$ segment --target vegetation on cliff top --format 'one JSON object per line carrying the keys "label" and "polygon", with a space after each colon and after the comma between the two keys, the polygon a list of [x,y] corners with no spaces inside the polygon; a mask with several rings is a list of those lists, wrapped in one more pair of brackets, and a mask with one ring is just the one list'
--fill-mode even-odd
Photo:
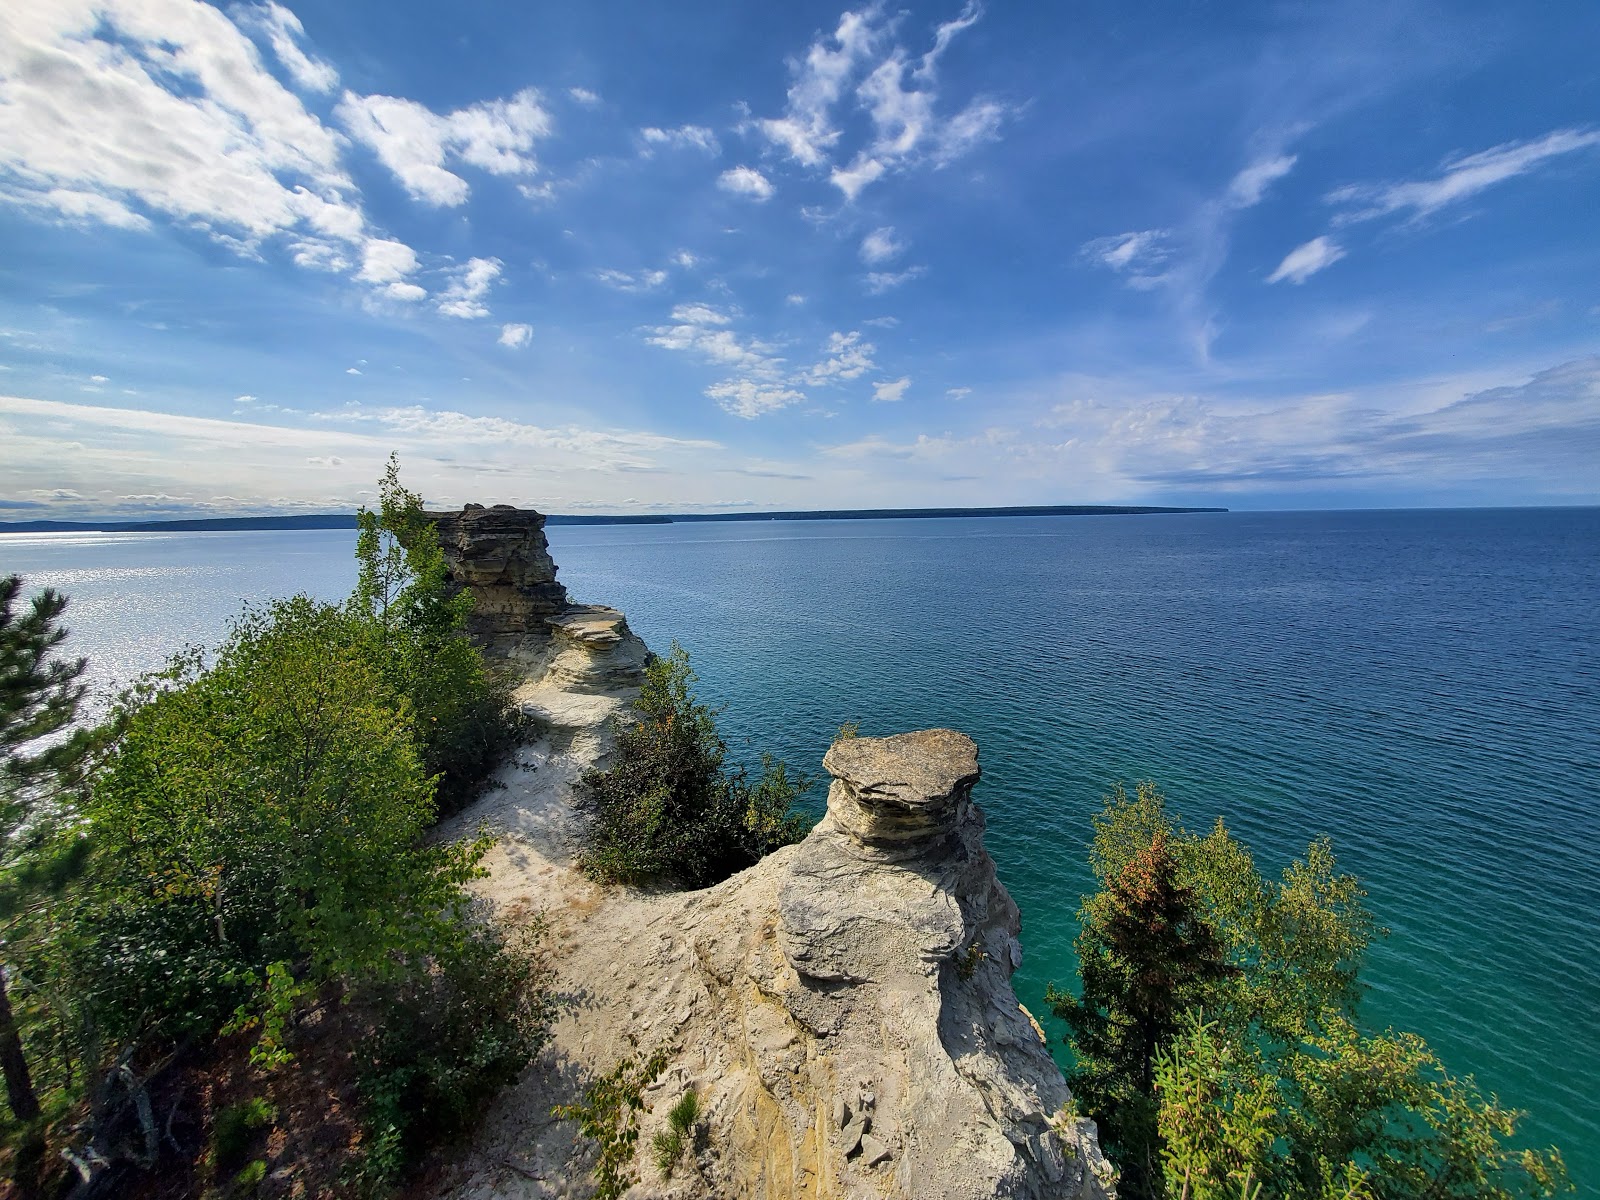
{"label": "vegetation on cliff top", "polygon": [[799,841],[806,833],[806,821],[790,809],[812,783],[805,776],[791,776],[783,763],[763,754],[763,773],[753,782],[745,768],[727,762],[727,746],[717,733],[713,711],[696,701],[690,688],[695,678],[686,652],[675,641],[669,653],[650,662],[636,709],[637,719],[621,726],[612,766],[587,772],[579,783],[578,800],[591,815],[579,861],[584,870],[597,879],[634,884],[661,880],[692,888],[709,886],[754,863],[777,848]]}
{"label": "vegetation on cliff top", "polygon": [[392,461],[377,512],[360,514],[360,585],[341,606],[298,596],[243,613],[215,652],[187,651],[125,693],[102,728],[60,744],[37,741],[73,719],[82,665],[45,659],[61,639],[62,600],[44,594],[20,621],[11,616],[17,581],[0,588],[0,739],[5,807],[5,979],[15,1020],[0,1019],[12,1121],[4,1128],[13,1180],[24,1195],[43,1191],[52,1167],[114,1178],[125,1195],[161,1180],[169,1195],[245,1186],[317,1195],[383,1189],[435,1142],[460,1132],[492,1093],[515,1077],[546,1034],[551,1013],[535,921],[507,929],[475,918],[465,887],[487,846],[428,841],[440,797],[466,798],[518,732],[505,694],[462,632],[470,596],[452,592],[418,497],[402,488]]}
{"label": "vegetation on cliff top", "polygon": [[1416,1200],[1498,1200],[1551,1196],[1568,1189],[1560,1154],[1511,1148],[1519,1114],[1449,1072],[1418,1036],[1390,1031],[1372,1035],[1361,1028],[1359,969],[1368,944],[1380,934],[1356,877],[1339,872],[1329,842],[1317,841],[1275,881],[1263,879],[1247,849],[1220,822],[1204,837],[1187,832],[1152,785],[1142,783],[1132,799],[1119,787],[1096,818],[1091,860],[1103,890],[1083,900],[1078,948],[1082,995],[1049,992],[1053,1011],[1067,1022],[1077,1065],[1069,1078],[1079,1103],[1099,1124],[1103,1145],[1123,1169],[1119,1194],[1132,1200]]}

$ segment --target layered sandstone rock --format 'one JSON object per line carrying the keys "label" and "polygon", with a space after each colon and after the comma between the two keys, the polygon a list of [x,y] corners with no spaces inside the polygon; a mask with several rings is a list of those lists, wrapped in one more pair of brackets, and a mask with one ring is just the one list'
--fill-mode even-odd
{"label": "layered sandstone rock", "polygon": [[424,514],[434,522],[452,580],[471,589],[476,601],[468,620],[468,631],[487,647],[506,655],[516,652],[527,637],[548,638],[547,620],[568,607],[566,588],[556,581],[556,567],[550,556],[544,528],[546,517],[536,511],[504,505],[488,507],[471,503],[458,512],[432,512]]}
{"label": "layered sandstone rock", "polygon": [[[544,515],[533,510],[469,504],[459,512],[426,514],[435,524],[451,581],[473,592],[474,606],[468,618],[468,632],[489,652],[512,663],[526,678],[523,691],[537,690],[544,700],[567,710],[569,696],[619,696],[630,701],[641,683],[650,652],[628,627],[623,613],[607,606],[570,603],[565,587],[556,580],[557,568],[549,553]],[[524,707],[537,719],[548,705],[535,696]],[[596,705],[578,703],[575,718],[581,722]]]}
{"label": "layered sandstone rock", "polygon": [[[826,816],[805,840],[702,892],[657,894],[597,889],[571,865],[583,818],[571,801],[577,779],[607,756],[637,692],[648,653],[615,608],[570,604],[554,575],[539,513],[471,505],[459,514],[434,514],[453,577],[477,595],[473,631],[528,676],[515,695],[540,732],[497,777],[500,785],[451,826],[464,837],[486,825],[501,832],[479,889],[502,909],[544,909],[557,945],[558,992],[567,998],[550,1047],[516,1088],[500,1100],[448,1194],[456,1200],[589,1196],[590,1148],[550,1109],[579,1099],[584,1082],[606,1074],[630,1049],[666,1052],[668,1067],[646,1095],[631,1198],[792,1200],[1049,1198],[1109,1200],[1114,1173],[1099,1151],[1092,1123],[1072,1116],[1066,1083],[1009,982],[1021,959],[1019,914],[983,845],[984,816],[971,795],[980,775],[976,745],[962,733],[942,729],[837,741],[822,761],[832,778]],[[648,1150],[672,1103],[692,1086],[703,1100],[699,1152],[667,1181],[657,1173]]]}

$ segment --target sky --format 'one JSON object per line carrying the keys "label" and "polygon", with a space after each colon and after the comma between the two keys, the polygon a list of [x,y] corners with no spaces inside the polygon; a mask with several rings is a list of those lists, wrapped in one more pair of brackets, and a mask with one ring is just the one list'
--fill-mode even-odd
{"label": "sky", "polygon": [[0,6],[0,521],[344,511],[370,501],[389,453],[429,504],[508,503],[565,513],[1102,503],[1193,504],[1249,509],[1600,503],[1600,4],[1390,0],[867,4],[587,3],[34,0]]}

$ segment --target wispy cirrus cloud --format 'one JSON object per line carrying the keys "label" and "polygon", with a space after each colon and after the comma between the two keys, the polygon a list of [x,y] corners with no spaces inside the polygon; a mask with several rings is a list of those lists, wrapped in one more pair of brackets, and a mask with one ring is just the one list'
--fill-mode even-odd
{"label": "wispy cirrus cloud", "polygon": [[711,129],[698,125],[687,124],[672,128],[648,127],[640,129],[639,135],[645,147],[645,153],[652,153],[656,148],[675,149],[693,149],[712,156],[720,153],[720,143]]}
{"label": "wispy cirrus cloud", "polygon": [[894,227],[884,227],[873,230],[864,237],[860,246],[860,255],[863,262],[869,265],[878,265],[897,257],[905,251],[906,245],[896,237]]}
{"label": "wispy cirrus cloud", "polygon": [[1562,129],[1527,141],[1509,142],[1473,154],[1445,159],[1437,175],[1428,179],[1395,183],[1349,185],[1333,191],[1327,198],[1330,203],[1348,207],[1334,218],[1337,225],[1363,221],[1405,212],[1418,221],[1454,204],[1461,203],[1492,187],[1531,172],[1560,157],[1600,147],[1600,130]]}
{"label": "wispy cirrus cloud", "polygon": [[864,340],[858,331],[831,332],[817,360],[807,365],[793,368],[777,344],[742,334],[731,327],[740,314],[701,303],[676,305],[672,311],[672,323],[646,328],[646,342],[664,349],[691,354],[707,364],[733,371],[734,377],[714,382],[704,392],[729,414],[749,420],[806,401],[808,388],[829,387],[855,381],[876,368],[874,344]]}
{"label": "wispy cirrus cloud", "polygon": [[437,310],[441,315],[463,319],[478,319],[489,316],[489,309],[482,301],[502,273],[503,264],[500,260],[491,258],[474,258],[453,273],[450,283],[438,297]]}
{"label": "wispy cirrus cloud", "polygon": [[303,48],[305,30],[299,18],[290,10],[270,0],[264,5],[242,5],[234,10],[236,19],[247,29],[255,31],[265,38],[279,61],[299,87],[317,93],[331,93],[338,84],[338,73],[332,65]]}
{"label": "wispy cirrus cloud", "polygon": [[1302,284],[1312,275],[1326,268],[1345,256],[1345,251],[1327,236],[1320,236],[1297,247],[1288,253],[1276,269],[1267,279],[1268,284],[1286,280],[1297,285]]}
{"label": "wispy cirrus cloud", "polygon": [[[915,58],[895,40],[900,16],[887,14],[880,4],[843,14],[833,32],[816,38],[804,56],[790,61],[791,82],[783,115],[754,121],[754,129],[801,167],[824,171],[848,201],[855,201],[866,187],[892,172],[925,164],[942,167],[995,137],[1010,109],[998,100],[979,96],[952,113],[941,102],[938,64],[959,34],[980,20],[982,8],[970,1],[958,17],[937,26],[931,48]],[[848,102],[867,114],[872,135],[845,157],[838,154],[844,142],[843,107]]]}

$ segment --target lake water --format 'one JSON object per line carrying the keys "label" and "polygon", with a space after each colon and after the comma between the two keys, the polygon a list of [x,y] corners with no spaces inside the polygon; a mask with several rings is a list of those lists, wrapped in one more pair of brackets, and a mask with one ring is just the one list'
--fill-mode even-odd
{"label": "lake water", "polygon": [[[1526,1140],[1561,1145],[1582,1195],[1600,1195],[1600,795],[1600,509],[1568,509],[746,523],[551,528],[552,553],[574,598],[618,605],[652,648],[685,645],[734,751],[753,759],[764,748],[811,772],[842,721],[875,735],[944,724],[970,733],[981,745],[990,848],[1023,913],[1025,959],[1016,990],[1057,1035],[1041,1001],[1046,982],[1071,978],[1076,905],[1091,881],[1084,858],[1090,817],[1113,780],[1155,779],[1193,828],[1222,815],[1274,873],[1318,834],[1331,835],[1342,865],[1363,877],[1379,920],[1393,931],[1368,960],[1368,1020],[1422,1032],[1449,1065],[1530,1114]],[[103,686],[151,667],[184,642],[214,642],[241,603],[299,590],[337,598],[353,584],[352,532],[0,536],[0,569],[71,594],[72,650],[90,655]]]}

